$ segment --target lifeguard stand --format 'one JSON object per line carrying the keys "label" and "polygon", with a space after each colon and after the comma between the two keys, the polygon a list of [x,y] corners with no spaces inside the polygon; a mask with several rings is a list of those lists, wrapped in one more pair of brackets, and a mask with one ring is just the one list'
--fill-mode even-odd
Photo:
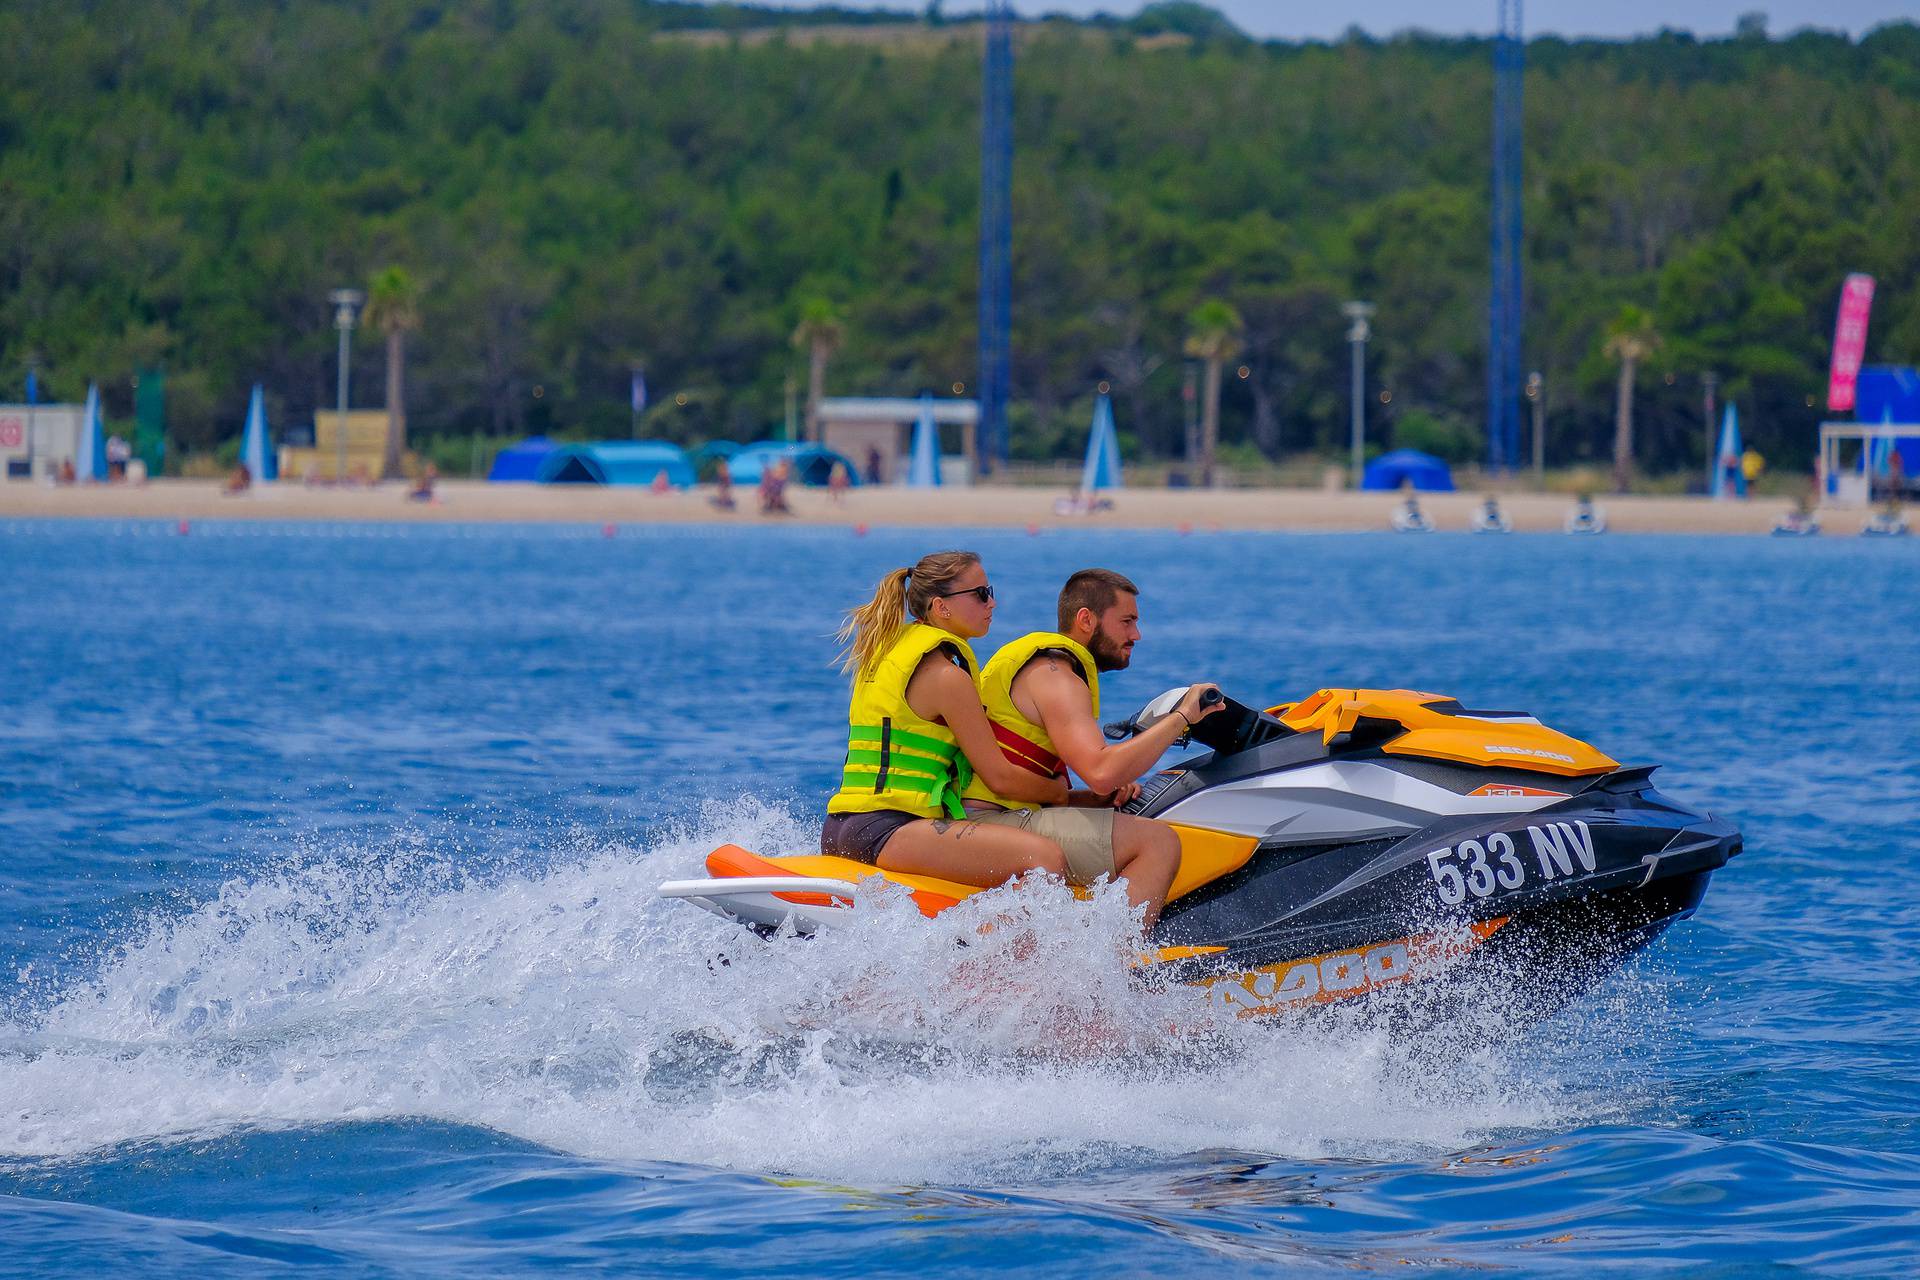
{"label": "lifeguard stand", "polygon": [[1857,421],[1821,423],[1820,431],[1819,480],[1823,500],[1837,505],[1862,506],[1887,498],[1907,499],[1914,496],[1920,483],[1920,370],[1904,366],[1868,366],[1859,370],[1856,403]]}
{"label": "lifeguard stand", "polygon": [[1819,474],[1822,500],[1837,506],[1864,506],[1888,497],[1911,498],[1916,493],[1916,471],[1920,471],[1920,423],[1825,422],[1820,427]]}

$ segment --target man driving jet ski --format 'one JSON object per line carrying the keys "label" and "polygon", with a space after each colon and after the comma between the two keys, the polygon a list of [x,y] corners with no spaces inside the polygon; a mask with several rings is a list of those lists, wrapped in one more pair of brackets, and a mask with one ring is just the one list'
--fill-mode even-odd
{"label": "man driving jet ski", "polygon": [[980,822],[1032,831],[1058,843],[1066,857],[1071,882],[1086,885],[1105,875],[1123,881],[1131,905],[1143,911],[1143,927],[1153,928],[1181,862],[1178,835],[1164,823],[1115,811],[1139,791],[1136,782],[1192,724],[1220,709],[1219,701],[1202,701],[1213,684],[1192,684],[1174,711],[1151,728],[1122,743],[1107,744],[1099,725],[1099,673],[1124,669],[1139,638],[1137,586],[1118,572],[1095,568],[1073,573],[1061,591],[1057,608],[1058,631],[1030,633],[1002,647],[980,672],[980,694],[995,738],[1008,761],[1042,777],[1064,777],[1069,767],[1087,786],[1070,794],[1066,807],[1048,807],[999,794],[978,773],[963,792],[967,815]]}

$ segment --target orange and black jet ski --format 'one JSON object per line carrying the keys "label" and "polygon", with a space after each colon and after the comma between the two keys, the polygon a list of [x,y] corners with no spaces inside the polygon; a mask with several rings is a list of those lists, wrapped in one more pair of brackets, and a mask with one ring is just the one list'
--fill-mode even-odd
{"label": "orange and black jet ski", "polygon": [[[1252,1017],[1338,1001],[1478,969],[1539,1013],[1556,1008],[1699,906],[1711,874],[1741,850],[1741,835],[1732,824],[1681,805],[1652,787],[1653,766],[1628,766],[1524,713],[1468,709],[1449,696],[1404,690],[1324,689],[1296,703],[1257,710],[1233,701],[1192,727],[1189,744],[1202,751],[1150,777],[1126,810],[1172,824],[1182,840],[1183,863],[1141,966],[1167,979],[1198,984],[1226,1008]],[[708,879],[669,882],[660,889],[764,932],[812,932],[848,918],[878,878],[904,887],[922,913],[932,917],[981,890],[928,877],[881,872],[861,862],[826,856],[763,857],[728,844],[707,858]],[[1186,690],[1175,688],[1105,732],[1121,740],[1171,713]]]}

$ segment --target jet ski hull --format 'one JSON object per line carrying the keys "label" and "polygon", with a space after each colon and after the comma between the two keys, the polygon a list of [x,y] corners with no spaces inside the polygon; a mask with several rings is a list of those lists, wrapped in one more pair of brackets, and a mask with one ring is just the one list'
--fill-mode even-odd
{"label": "jet ski hull", "polygon": [[[1712,873],[1742,849],[1737,828],[1668,798],[1651,785],[1652,767],[1628,767],[1522,713],[1468,711],[1450,698],[1401,690],[1326,690],[1263,713],[1234,703],[1193,728],[1195,743],[1213,749],[1149,779],[1128,810],[1170,823],[1182,838],[1182,871],[1136,970],[1143,981],[1196,984],[1238,1015],[1263,1016],[1394,992],[1420,992],[1430,1007],[1450,995],[1502,1003],[1513,1021],[1558,1009],[1699,906]],[[923,914],[934,917],[979,889],[821,856],[766,859],[728,845],[708,858],[713,879],[670,883],[661,890],[766,932],[812,932],[848,920],[875,891],[907,894]],[[1172,691],[1108,733],[1133,731]]]}

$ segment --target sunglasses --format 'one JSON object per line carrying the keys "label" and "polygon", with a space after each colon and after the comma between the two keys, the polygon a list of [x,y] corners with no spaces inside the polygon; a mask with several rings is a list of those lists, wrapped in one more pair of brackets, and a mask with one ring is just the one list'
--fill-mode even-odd
{"label": "sunglasses", "polygon": [[972,595],[982,605],[993,603],[995,596],[994,588],[989,584],[945,593],[938,593],[931,598],[942,599],[965,595]]}

